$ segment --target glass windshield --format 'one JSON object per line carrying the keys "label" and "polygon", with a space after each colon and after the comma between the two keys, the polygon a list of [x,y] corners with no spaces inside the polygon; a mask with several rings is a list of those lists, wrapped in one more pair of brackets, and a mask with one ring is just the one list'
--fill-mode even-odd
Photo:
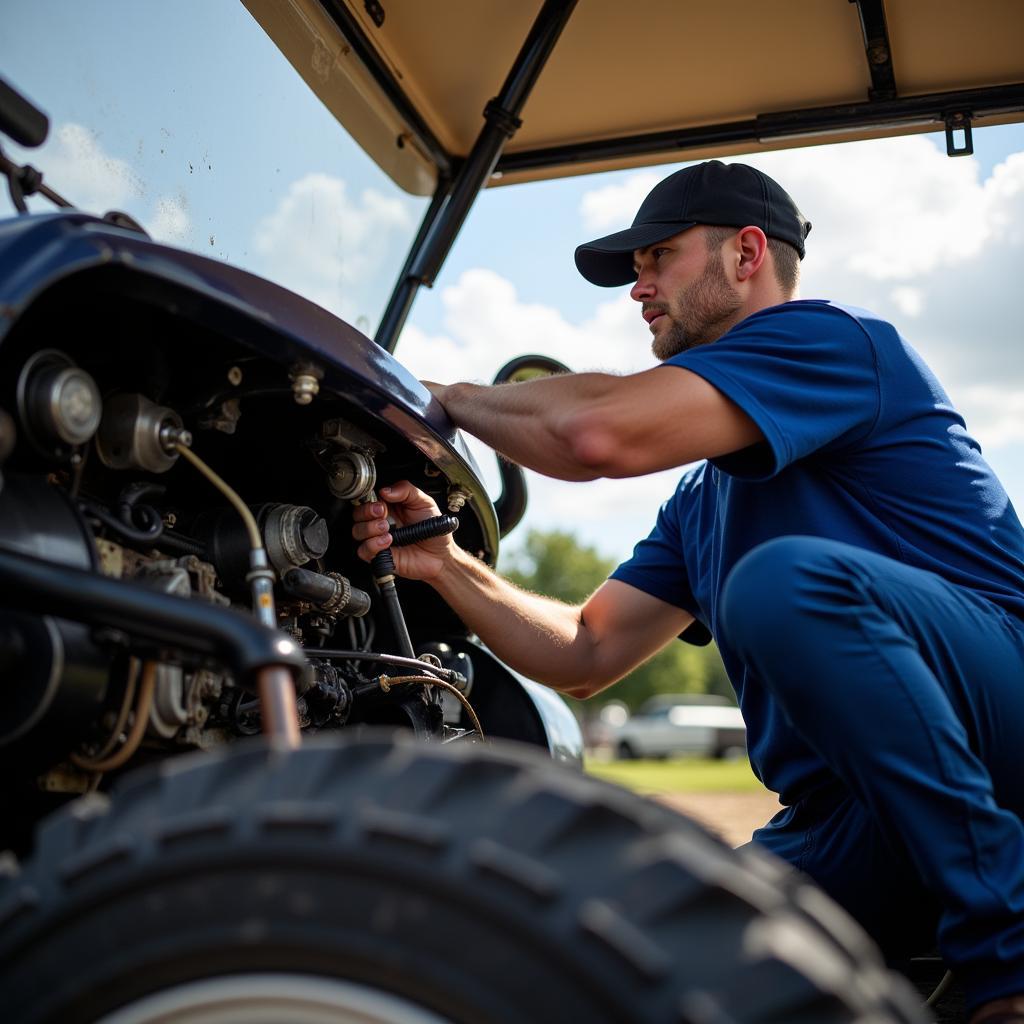
{"label": "glass windshield", "polygon": [[[52,127],[45,146],[27,152],[5,141],[5,152],[42,170],[47,184],[85,212],[101,214],[113,208],[129,213],[156,239],[243,267],[305,295],[372,336],[428,200],[405,194],[384,175],[329,114],[240,3],[227,0],[84,0],[74,3],[40,0],[30,4],[6,5],[0,17],[0,67],[6,80],[49,115]],[[37,196],[28,202],[32,211],[53,211],[51,204]],[[0,215],[15,212],[4,189]]]}

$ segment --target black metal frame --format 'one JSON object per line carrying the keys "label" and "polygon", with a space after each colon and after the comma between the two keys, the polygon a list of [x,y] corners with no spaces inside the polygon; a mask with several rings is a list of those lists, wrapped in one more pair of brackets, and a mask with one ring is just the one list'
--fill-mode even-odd
{"label": "black metal frame", "polygon": [[679,130],[620,137],[593,142],[518,152],[506,155],[497,165],[497,171],[507,173],[533,171],[549,167],[621,157],[631,157],[680,152],[708,146],[748,142],[758,143],[804,136],[845,129],[870,129],[909,124],[934,124],[939,131],[951,116],[958,114],[969,120],[987,115],[1024,110],[1024,83],[989,88],[808,109],[760,115],[752,119]]}
{"label": "black metal frame", "polygon": [[857,4],[868,65],[872,81],[872,85],[869,91],[869,99],[873,101],[894,100],[897,96],[894,71],[883,0],[848,0]]}
{"label": "black metal frame", "polygon": [[475,199],[492,174],[504,147],[520,125],[519,115],[578,0],[545,0],[497,96],[488,103],[483,113],[485,123],[469,154],[459,167],[453,179],[440,174],[438,186],[374,339],[384,348],[392,352],[420,285],[432,286]]}
{"label": "black metal frame", "polygon": [[427,154],[438,169],[439,176],[446,177],[451,173],[453,159],[408,98],[391,71],[364,32],[360,24],[342,0],[319,0],[325,12],[337,26],[357,57],[368,70],[399,116],[404,121],[419,147]]}
{"label": "black metal frame", "polygon": [[[944,128],[950,157],[972,153],[971,122],[983,116],[1024,112],[1024,83],[907,97],[898,96],[883,0],[848,0],[857,5],[865,54],[871,81],[866,102],[818,107],[758,115],[751,119],[692,128],[646,133],[503,154],[504,147],[519,126],[518,115],[572,12],[577,0],[546,0],[499,94],[484,110],[485,124],[468,156],[461,163],[441,148],[341,0],[321,0],[327,10],[416,135],[425,151],[437,157],[438,185],[389,302],[374,340],[392,352],[420,285],[433,285],[475,198],[493,174],[513,174],[622,158],[673,154],[685,159],[685,152],[720,145],[757,144],[845,130],[869,130],[904,125],[933,125],[937,131]],[[955,132],[963,132],[963,145],[957,145]]]}

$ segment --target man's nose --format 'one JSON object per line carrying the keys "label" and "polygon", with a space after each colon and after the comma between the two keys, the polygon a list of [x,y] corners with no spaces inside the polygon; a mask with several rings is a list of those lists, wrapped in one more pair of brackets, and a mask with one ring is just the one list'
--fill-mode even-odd
{"label": "man's nose", "polygon": [[653,298],[655,291],[653,283],[653,277],[646,270],[640,270],[637,280],[630,290],[630,295],[632,299],[638,302],[648,301]]}

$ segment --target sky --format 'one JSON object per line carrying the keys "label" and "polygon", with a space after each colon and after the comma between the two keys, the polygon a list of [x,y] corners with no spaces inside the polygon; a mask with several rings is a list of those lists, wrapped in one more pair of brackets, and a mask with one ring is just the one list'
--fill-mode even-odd
{"label": "sky", "polygon": [[[85,210],[124,209],[142,222],[156,239],[244,267],[309,297],[372,336],[427,200],[400,192],[331,118],[237,0],[78,0],[39,0],[0,8],[0,73],[51,115],[51,138],[31,154],[5,143],[4,150],[43,169],[48,183]],[[764,169],[788,190],[814,225],[802,269],[801,296],[862,305],[892,320],[937,372],[1020,512],[1024,512],[1024,369],[1019,308],[1024,250],[1024,125],[975,130],[975,156],[949,159],[940,134],[734,157]],[[480,196],[433,289],[421,291],[395,354],[416,374],[427,379],[489,381],[505,360],[527,352],[547,352],[577,370],[637,371],[654,365],[648,331],[626,289],[597,289],[578,276],[571,257],[579,242],[628,226],[648,189],[680,165],[489,189]],[[561,483],[530,474],[530,508],[525,522],[505,543],[514,549],[528,528],[571,530],[608,557],[623,558],[648,530],[679,474],[671,471],[634,480]],[[493,495],[499,490],[493,454],[477,445],[478,462]],[[14,212],[3,196],[0,217]]]}

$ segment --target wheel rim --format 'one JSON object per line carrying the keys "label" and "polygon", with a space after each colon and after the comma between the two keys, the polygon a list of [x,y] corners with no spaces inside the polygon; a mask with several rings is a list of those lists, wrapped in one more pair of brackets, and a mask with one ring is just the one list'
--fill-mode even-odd
{"label": "wheel rim", "polygon": [[395,995],[344,980],[289,974],[232,975],[233,976],[187,982],[136,1001],[102,1018],[97,1024],[264,1024],[452,1024],[448,1020]]}

